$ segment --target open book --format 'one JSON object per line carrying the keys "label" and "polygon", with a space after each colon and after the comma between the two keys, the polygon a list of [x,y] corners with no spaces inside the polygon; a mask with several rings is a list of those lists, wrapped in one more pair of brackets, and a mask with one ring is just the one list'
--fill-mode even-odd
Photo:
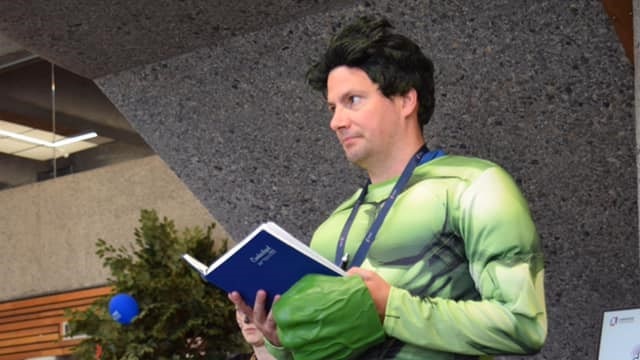
{"label": "open book", "polygon": [[254,306],[256,292],[261,289],[267,292],[267,308],[270,308],[274,296],[283,294],[296,282],[306,274],[319,274],[337,276],[342,276],[346,273],[339,267],[323,257],[285,231],[273,222],[267,222],[259,226],[247,237],[228,251],[209,266],[203,264],[188,254],[184,254],[182,258],[201,274],[204,279],[227,292],[238,291],[247,305]]}

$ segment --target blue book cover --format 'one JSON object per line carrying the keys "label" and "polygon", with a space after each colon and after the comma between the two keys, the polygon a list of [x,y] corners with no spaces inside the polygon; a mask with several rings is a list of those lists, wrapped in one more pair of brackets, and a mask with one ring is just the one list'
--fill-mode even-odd
{"label": "blue book cover", "polygon": [[238,291],[246,303],[250,306],[254,304],[256,292],[261,289],[267,292],[267,307],[269,308],[274,296],[283,294],[296,282],[306,274],[320,274],[336,276],[342,276],[346,273],[339,267],[326,259],[298,240],[274,223],[270,222],[261,225],[247,237],[228,251],[209,266],[204,265],[188,254],[182,255],[183,259],[199,272],[204,279],[227,292]]}

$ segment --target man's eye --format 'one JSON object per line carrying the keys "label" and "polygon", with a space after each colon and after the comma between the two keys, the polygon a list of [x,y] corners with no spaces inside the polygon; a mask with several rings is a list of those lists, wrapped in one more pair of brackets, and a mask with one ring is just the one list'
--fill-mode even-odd
{"label": "man's eye", "polygon": [[355,95],[349,97],[349,101],[351,105],[355,105],[359,104],[362,100],[363,99],[359,96]]}

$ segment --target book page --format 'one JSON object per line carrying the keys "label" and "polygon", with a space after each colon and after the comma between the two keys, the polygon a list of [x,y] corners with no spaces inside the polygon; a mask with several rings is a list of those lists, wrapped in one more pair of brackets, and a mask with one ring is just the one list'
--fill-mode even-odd
{"label": "book page", "polygon": [[202,263],[191,256],[187,254],[183,254],[182,257],[190,265],[202,274],[204,274],[207,270],[207,266]]}
{"label": "book page", "polygon": [[261,231],[266,228],[266,224],[262,224],[258,227],[250,234],[242,240],[213,262],[205,271],[206,274],[210,273],[237,252],[247,243],[257,235]]}

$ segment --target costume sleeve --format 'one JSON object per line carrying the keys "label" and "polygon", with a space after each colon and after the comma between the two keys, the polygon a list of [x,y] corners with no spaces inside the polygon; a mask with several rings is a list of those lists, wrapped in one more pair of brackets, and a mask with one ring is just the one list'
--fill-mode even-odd
{"label": "costume sleeve", "polygon": [[484,171],[465,189],[451,195],[447,209],[452,229],[463,239],[470,272],[482,299],[474,301],[457,301],[449,299],[412,296],[408,291],[392,287],[387,304],[384,328],[386,333],[403,341],[417,346],[440,351],[473,355],[494,354],[531,354],[540,350],[548,333],[543,285],[543,261],[538,237],[525,200],[509,175],[499,167],[493,167]]}
{"label": "costume sleeve", "polygon": [[264,339],[265,343],[265,347],[267,350],[275,359],[280,360],[291,360],[294,358],[293,357],[292,353],[283,347],[276,346],[272,344],[266,338]]}

